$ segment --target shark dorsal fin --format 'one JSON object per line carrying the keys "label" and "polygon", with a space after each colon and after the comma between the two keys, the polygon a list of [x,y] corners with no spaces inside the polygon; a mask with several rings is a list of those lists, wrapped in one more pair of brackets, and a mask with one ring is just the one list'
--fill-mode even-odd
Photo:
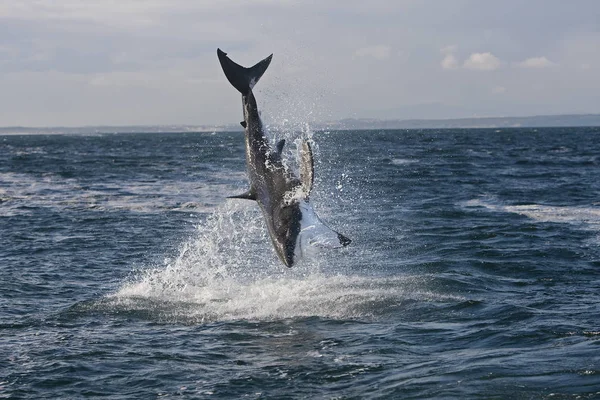
{"label": "shark dorsal fin", "polygon": [[256,200],[256,195],[250,190],[247,191],[239,195],[229,196],[227,198],[237,199]]}
{"label": "shark dorsal fin", "polygon": [[245,121],[241,121],[240,124],[243,128],[246,128],[247,127],[247,123]]}
{"label": "shark dorsal fin", "polygon": [[307,198],[312,190],[314,179],[314,165],[312,149],[309,142],[305,139],[302,143],[301,153],[300,174],[300,178],[303,189]]}
{"label": "shark dorsal fin", "polygon": [[281,156],[283,149],[283,148],[285,144],[285,139],[281,139],[283,140],[278,141],[276,145],[276,150],[277,154]]}

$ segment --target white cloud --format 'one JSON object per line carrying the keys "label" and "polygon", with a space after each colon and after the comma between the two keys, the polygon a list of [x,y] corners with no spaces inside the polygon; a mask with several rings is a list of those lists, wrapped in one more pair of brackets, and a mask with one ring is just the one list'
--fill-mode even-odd
{"label": "white cloud", "polygon": [[355,55],[359,57],[372,57],[381,60],[390,58],[391,50],[390,46],[384,45],[376,45],[372,46],[361,48],[355,51]]}
{"label": "white cloud", "polygon": [[440,52],[445,55],[442,61],[441,60],[441,65],[443,69],[455,69],[459,67],[459,63],[458,60],[454,54],[457,50],[457,45],[449,45],[442,48],[441,47]]}
{"label": "white cloud", "polygon": [[455,45],[449,45],[439,50],[443,54],[451,54],[456,52],[457,50],[457,46]]}
{"label": "white cloud", "polygon": [[525,68],[546,68],[555,66],[558,65],[549,60],[545,57],[532,57],[516,64],[518,67]]}
{"label": "white cloud", "polygon": [[506,92],[506,88],[503,86],[496,86],[492,88],[492,93],[495,94],[502,94]]}
{"label": "white cloud", "polygon": [[484,70],[488,71],[495,70],[499,68],[501,64],[500,60],[490,52],[483,53],[472,53],[468,59],[464,63],[464,67],[468,69],[477,70]]}
{"label": "white cloud", "polygon": [[458,68],[459,64],[457,58],[452,54],[447,54],[444,58],[441,63],[441,65],[443,69],[454,69]]}

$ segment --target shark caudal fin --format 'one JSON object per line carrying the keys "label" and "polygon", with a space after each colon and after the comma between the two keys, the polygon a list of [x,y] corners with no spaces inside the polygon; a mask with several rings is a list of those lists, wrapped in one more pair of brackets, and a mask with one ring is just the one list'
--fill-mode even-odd
{"label": "shark caudal fin", "polygon": [[221,66],[228,80],[238,91],[244,95],[250,91],[259,80],[269,66],[272,58],[272,54],[252,67],[247,68],[239,65],[231,60],[226,53],[219,49],[217,49],[217,53]]}

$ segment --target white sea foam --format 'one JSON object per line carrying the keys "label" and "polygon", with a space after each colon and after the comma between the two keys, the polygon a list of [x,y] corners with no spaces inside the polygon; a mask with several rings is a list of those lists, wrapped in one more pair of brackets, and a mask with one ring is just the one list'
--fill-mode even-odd
{"label": "white sea foam", "polygon": [[479,199],[474,199],[463,204],[467,207],[483,207],[493,211],[513,213],[525,216],[533,220],[544,223],[564,223],[573,225],[580,229],[596,231],[600,231],[600,207],[570,206],[554,206],[534,204],[522,205],[505,205]]}
{"label": "white sea foam", "polygon": [[417,160],[400,158],[395,158],[391,159],[391,164],[400,166],[401,165],[407,165],[412,164],[417,162]]}
{"label": "white sea foam", "polygon": [[[229,277],[222,277],[201,282],[188,280],[185,284],[173,284],[181,281],[181,276],[165,269],[162,274],[158,273],[148,276],[140,282],[126,285],[113,296],[120,306],[133,309],[146,306],[146,300],[152,300],[153,305],[161,304],[157,318],[173,319],[196,322],[230,320],[269,320],[316,316],[337,319],[360,318],[369,318],[383,312],[381,305],[400,304],[404,301],[444,301],[461,299],[457,296],[445,296],[435,293],[416,289],[425,281],[420,277],[400,277],[385,279],[340,275],[329,275],[317,272],[302,276],[292,273],[285,277],[280,274],[255,280],[242,281]],[[262,266],[267,269],[273,266]],[[157,310],[152,307],[149,311]]]}
{"label": "white sea foam", "polygon": [[531,205],[505,206],[504,208],[506,211],[520,214],[541,222],[557,222],[562,223],[585,224],[596,227],[600,227],[600,208],[563,206],[549,206],[533,204]]}
{"label": "white sea foam", "polygon": [[[164,265],[144,271],[135,278],[125,283],[109,299],[114,306],[132,310],[144,309],[154,314],[155,318],[195,323],[226,320],[272,320],[314,316],[337,319],[356,318],[368,318],[378,314],[390,304],[398,305],[407,300],[428,301],[457,301],[458,297],[440,295],[423,289],[427,277],[417,276],[372,277],[343,273],[347,270],[337,251],[337,264],[331,261],[334,255],[330,253],[331,258],[310,259],[289,269],[281,264],[273,251],[256,207],[236,201],[230,201],[217,209],[205,223],[198,227],[198,235],[184,244],[175,259],[166,261]],[[331,266],[337,273],[328,271]]]}

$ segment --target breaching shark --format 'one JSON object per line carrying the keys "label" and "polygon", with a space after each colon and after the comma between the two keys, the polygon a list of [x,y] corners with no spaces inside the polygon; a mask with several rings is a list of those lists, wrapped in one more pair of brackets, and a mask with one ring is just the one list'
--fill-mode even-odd
{"label": "breaching shark", "polygon": [[309,201],[314,179],[314,166],[312,149],[309,141],[303,139],[300,151],[300,164],[299,179],[283,164],[282,151],[286,140],[279,141],[273,149],[270,145],[261,121],[255,97],[252,90],[268,67],[273,54],[249,68],[242,67],[231,60],[224,51],[217,49],[218,59],[228,80],[242,95],[244,120],[241,124],[245,130],[245,137],[247,169],[250,187],[245,193],[230,198],[254,200],[258,203],[264,217],[272,243],[280,259],[287,267],[291,267],[308,251],[310,246],[336,248],[347,246],[351,240],[325,225],[318,217]]}

